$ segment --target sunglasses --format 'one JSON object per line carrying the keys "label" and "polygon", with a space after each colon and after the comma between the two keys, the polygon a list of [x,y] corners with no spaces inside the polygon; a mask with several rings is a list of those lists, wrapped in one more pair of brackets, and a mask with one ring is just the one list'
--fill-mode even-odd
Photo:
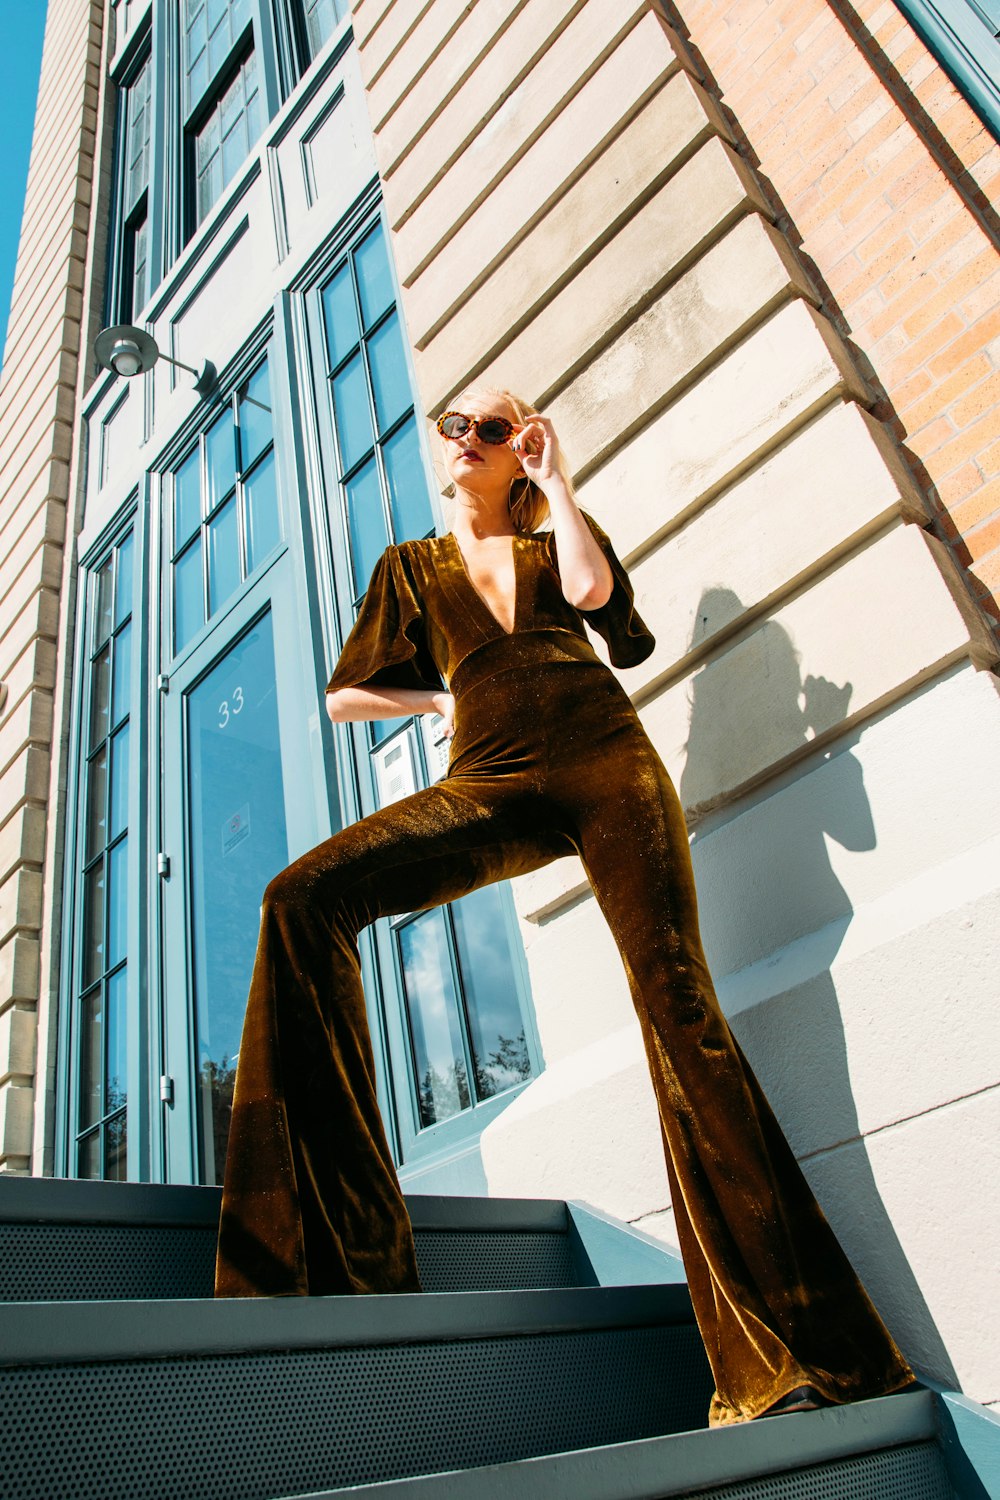
{"label": "sunglasses", "polygon": [[437,429],[444,438],[459,439],[474,430],[481,441],[487,444],[501,444],[507,442],[516,430],[514,424],[501,416],[489,416],[476,419],[456,411],[450,411],[443,414],[437,421]]}

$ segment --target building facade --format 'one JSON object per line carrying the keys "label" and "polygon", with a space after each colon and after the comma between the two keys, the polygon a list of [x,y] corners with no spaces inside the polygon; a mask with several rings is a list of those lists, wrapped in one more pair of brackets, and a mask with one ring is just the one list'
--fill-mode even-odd
{"label": "building facade", "polygon": [[[382,547],[451,525],[428,424],[471,378],[517,389],[554,419],[585,506],[613,536],[658,650],[621,677],[679,787],[691,827],[706,944],[724,1005],[827,1212],[897,1337],[918,1366],[986,1403],[1000,1401],[1000,1363],[986,1328],[998,1213],[976,1186],[997,1127],[1000,1050],[993,1034],[1000,907],[996,594],[1000,579],[996,69],[989,6],[790,1],[429,0],[119,0],[50,0],[36,128],[0,406],[0,939],[0,1160],[6,1171],[180,1182],[218,1182],[260,895],[272,873],[346,823],[444,773],[434,718],[330,727],[321,694]],[[579,1198],[672,1239],[659,1124],[625,974],[578,860],[567,859],[444,908],[383,920],[363,936],[363,966],[383,1110],[405,1190]],[[113,324],[148,329],[163,357],[131,379],[97,365],[94,340]]]}

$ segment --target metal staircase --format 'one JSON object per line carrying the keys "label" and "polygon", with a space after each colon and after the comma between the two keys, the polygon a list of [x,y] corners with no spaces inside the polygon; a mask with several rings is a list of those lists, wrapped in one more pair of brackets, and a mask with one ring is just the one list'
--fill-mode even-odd
{"label": "metal staircase", "polygon": [[408,1196],[425,1294],[213,1301],[211,1294],[219,1190],[11,1178],[0,1181],[0,1493],[8,1500],[140,1500],[165,1497],[261,1500],[324,1495],[440,1500],[611,1500],[696,1494],[732,1500],[939,1500],[988,1495],[931,1390],[714,1431],[705,1426],[712,1383],[679,1262],[654,1240],[580,1203]]}

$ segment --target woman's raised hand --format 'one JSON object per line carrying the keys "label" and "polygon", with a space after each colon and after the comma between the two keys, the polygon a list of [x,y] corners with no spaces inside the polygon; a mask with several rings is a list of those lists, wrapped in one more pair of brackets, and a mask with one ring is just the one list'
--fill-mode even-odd
{"label": "woman's raised hand", "polygon": [[559,445],[551,419],[543,416],[534,416],[516,430],[510,441],[511,449],[517,456],[527,477],[543,488],[546,482],[559,474],[558,463]]}

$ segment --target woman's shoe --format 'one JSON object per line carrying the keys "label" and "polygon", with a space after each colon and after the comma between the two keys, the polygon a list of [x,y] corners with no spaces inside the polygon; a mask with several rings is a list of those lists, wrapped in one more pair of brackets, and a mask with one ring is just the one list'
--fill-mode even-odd
{"label": "woman's shoe", "polygon": [[759,1418],[815,1410],[830,1404],[813,1386],[803,1385],[792,1390],[759,1415]]}

